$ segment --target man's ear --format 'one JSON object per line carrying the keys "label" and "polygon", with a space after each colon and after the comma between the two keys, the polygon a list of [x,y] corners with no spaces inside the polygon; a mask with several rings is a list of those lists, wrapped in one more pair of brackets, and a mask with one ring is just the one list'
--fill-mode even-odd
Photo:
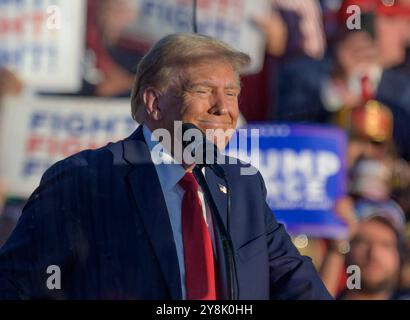
{"label": "man's ear", "polygon": [[144,90],[143,97],[144,104],[149,118],[152,120],[157,121],[161,120],[162,118],[161,112],[159,108],[159,102],[160,94],[159,90],[153,87],[148,87],[148,88]]}

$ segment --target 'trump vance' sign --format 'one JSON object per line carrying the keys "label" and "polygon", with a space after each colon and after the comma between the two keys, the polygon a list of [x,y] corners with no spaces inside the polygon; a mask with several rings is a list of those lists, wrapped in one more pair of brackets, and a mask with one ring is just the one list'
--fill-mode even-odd
{"label": "'trump vance' sign", "polygon": [[109,142],[125,138],[137,128],[137,123],[130,117],[129,99],[71,98],[53,98],[19,99],[6,100],[0,111],[0,176],[6,183],[12,196],[28,197],[38,185],[41,177],[45,170],[57,161],[83,150],[99,148]]}
{"label": "'trump vance' sign", "polygon": [[[344,195],[346,187],[345,175],[346,169],[345,159],[346,147],[346,140],[345,133],[340,129],[328,126],[310,125],[255,125],[247,127],[248,131],[243,133],[252,132],[248,129],[259,129],[259,137],[257,150],[253,150],[252,141],[256,141],[248,136],[248,145],[239,147],[239,158],[252,164],[259,169],[266,183],[268,203],[278,220],[285,224],[287,229],[292,235],[305,234],[321,237],[332,237],[340,238],[346,235],[346,228],[333,211],[336,199]],[[239,135],[243,134],[239,130]]]}
{"label": "'trump vance' sign", "polygon": [[[260,16],[268,15],[271,9],[271,0],[197,0],[197,19],[198,33],[215,37],[228,43],[237,49],[247,53],[251,56],[252,61],[249,69],[244,71],[247,73],[256,73],[262,68],[264,56],[265,44],[265,39],[263,34],[252,21],[252,17],[257,15]],[[136,24],[129,29],[129,33],[134,35],[139,39],[145,39],[149,42],[153,43],[168,34],[179,32],[193,32],[193,0],[134,0],[137,5],[138,18]]]}

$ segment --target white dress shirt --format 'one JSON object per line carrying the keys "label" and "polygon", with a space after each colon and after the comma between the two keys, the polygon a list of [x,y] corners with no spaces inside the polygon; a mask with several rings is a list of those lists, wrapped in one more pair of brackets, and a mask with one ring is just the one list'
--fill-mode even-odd
{"label": "white dress shirt", "polygon": [[[185,275],[184,255],[182,234],[181,215],[182,200],[184,193],[184,191],[178,183],[183,177],[185,174],[185,170],[180,164],[174,163],[172,155],[164,148],[162,148],[163,152],[161,156],[164,163],[158,164],[154,164],[158,176],[168,212],[176,247],[180,272],[182,294],[182,298],[186,300]],[[203,193],[199,185],[198,191],[198,195],[201,202],[204,218],[209,230],[212,242],[214,243],[214,237],[211,213],[209,208],[205,201]],[[148,147],[151,151],[160,142],[151,140],[152,132],[143,124],[143,134]]]}

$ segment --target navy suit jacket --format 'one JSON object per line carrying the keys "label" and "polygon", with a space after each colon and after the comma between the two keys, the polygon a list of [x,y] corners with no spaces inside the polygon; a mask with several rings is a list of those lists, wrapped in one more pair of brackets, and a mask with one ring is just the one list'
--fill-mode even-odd
{"label": "navy suit jacket", "polygon": [[[180,275],[175,244],[165,202],[157,175],[140,126],[129,138],[93,151],[83,151],[53,165],[43,176],[40,184],[28,200],[16,228],[0,251],[0,298],[63,299],[181,299]],[[260,174],[240,176],[241,164],[227,165],[223,166],[231,187],[231,206],[230,227],[237,268],[239,292],[239,299],[331,299],[310,259],[300,255],[281,224],[277,223],[265,200],[266,190]],[[207,170],[206,178],[223,222],[226,223],[227,196],[219,188],[225,182]],[[61,269],[61,289],[49,290],[47,281],[58,273],[47,273],[47,268],[52,265]],[[219,271],[218,289],[221,299],[226,297],[226,280]],[[218,235],[216,235],[218,271],[222,269],[223,261]]]}

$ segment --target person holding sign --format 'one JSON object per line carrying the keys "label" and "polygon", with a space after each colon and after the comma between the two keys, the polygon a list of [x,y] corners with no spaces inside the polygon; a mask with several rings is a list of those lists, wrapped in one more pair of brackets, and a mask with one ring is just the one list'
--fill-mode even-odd
{"label": "person holding sign", "polygon": [[[83,151],[57,163],[45,172],[39,187],[34,191],[24,209],[18,225],[0,252],[0,298],[114,299],[186,299],[190,300],[239,299],[331,299],[309,258],[301,256],[293,244],[283,225],[279,224],[266,203],[266,189],[262,178],[257,170],[251,175],[240,175],[246,164],[228,161],[214,166],[206,165],[202,171],[195,168],[199,163],[187,163],[185,155],[180,163],[176,147],[172,148],[165,142],[166,132],[175,134],[174,125],[178,121],[201,130],[218,129],[224,132],[235,129],[238,116],[239,70],[249,62],[248,56],[211,37],[186,33],[169,35],[162,39],[147,53],[138,66],[132,97],[132,116],[141,124],[130,137],[94,151]],[[160,131],[164,134],[162,142],[157,139]],[[204,170],[206,179],[200,180]],[[157,162],[159,155],[164,161]]]}

